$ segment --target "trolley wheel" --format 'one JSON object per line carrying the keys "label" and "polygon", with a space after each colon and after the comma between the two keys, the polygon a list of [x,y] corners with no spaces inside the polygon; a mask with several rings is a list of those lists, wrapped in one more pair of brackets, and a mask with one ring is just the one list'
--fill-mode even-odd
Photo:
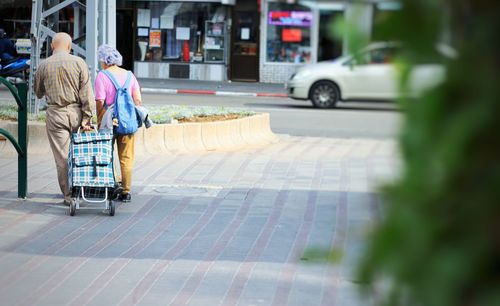
{"label": "trolley wheel", "polygon": [[109,214],[110,216],[114,216],[115,214],[115,205],[114,201],[110,200],[109,201]]}
{"label": "trolley wheel", "polygon": [[69,207],[69,210],[70,216],[74,216],[76,211],[76,202],[75,200],[71,200]]}

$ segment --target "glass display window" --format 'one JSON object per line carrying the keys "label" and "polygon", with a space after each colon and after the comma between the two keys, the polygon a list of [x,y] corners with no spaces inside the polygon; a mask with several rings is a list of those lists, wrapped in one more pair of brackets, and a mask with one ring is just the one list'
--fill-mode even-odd
{"label": "glass display window", "polygon": [[266,61],[280,63],[309,63],[311,60],[311,28],[313,20],[313,13],[309,8],[301,5],[276,2],[268,2],[267,23]]}
{"label": "glass display window", "polygon": [[[209,40],[217,38],[210,47],[221,46],[226,34],[225,25],[227,10],[224,6],[218,3],[186,2],[146,2],[137,4],[137,24],[143,31],[143,35],[137,35],[136,60],[155,61],[196,62],[205,62],[205,39],[210,36]],[[219,51],[216,57],[212,51],[211,60],[225,61],[225,54]],[[207,28],[210,23],[211,27]]]}

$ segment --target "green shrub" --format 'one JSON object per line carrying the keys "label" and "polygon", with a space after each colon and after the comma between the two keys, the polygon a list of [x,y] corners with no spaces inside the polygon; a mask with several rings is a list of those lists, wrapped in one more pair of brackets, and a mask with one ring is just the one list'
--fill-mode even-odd
{"label": "green shrub", "polygon": [[[416,63],[436,57],[435,42],[448,35],[459,54],[456,60],[443,61],[447,71],[445,82],[419,99],[401,101],[406,112],[406,120],[400,136],[400,146],[404,163],[402,175],[397,182],[382,189],[384,204],[384,215],[371,238],[366,253],[359,266],[359,277],[366,282],[384,281],[387,290],[382,292],[382,304],[412,306],[500,305],[500,76],[499,1],[473,0],[448,1],[442,0],[424,1],[404,0],[402,12],[387,20],[382,33],[403,42],[404,50],[401,58],[409,70]],[[401,76],[404,87],[407,71]]]}
{"label": "green shrub", "polygon": [[[16,120],[18,115],[18,108],[17,104],[13,103],[8,103],[4,104],[0,104],[0,120]],[[44,122],[46,117],[45,112],[41,112],[37,115],[28,113],[28,120],[31,121],[39,121]]]}
{"label": "green shrub", "polygon": [[[158,124],[167,123],[172,119],[179,119],[190,118],[200,116],[223,115],[236,114],[242,116],[250,116],[256,114],[253,111],[235,108],[227,108],[222,106],[218,107],[211,107],[207,106],[199,107],[180,105],[166,105],[162,106],[148,106],[147,109],[149,110],[150,116],[153,122]],[[0,119],[5,119],[16,120],[17,116],[17,105],[9,103],[7,104],[0,104]],[[45,121],[46,116],[44,111],[40,111],[38,115],[30,114],[28,116],[29,121]]]}

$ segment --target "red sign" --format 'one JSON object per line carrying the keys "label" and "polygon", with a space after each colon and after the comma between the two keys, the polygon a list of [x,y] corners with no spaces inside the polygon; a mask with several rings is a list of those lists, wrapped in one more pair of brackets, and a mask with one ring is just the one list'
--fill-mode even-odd
{"label": "red sign", "polygon": [[282,41],[285,42],[301,42],[302,40],[302,31],[299,29],[283,29],[282,32]]}

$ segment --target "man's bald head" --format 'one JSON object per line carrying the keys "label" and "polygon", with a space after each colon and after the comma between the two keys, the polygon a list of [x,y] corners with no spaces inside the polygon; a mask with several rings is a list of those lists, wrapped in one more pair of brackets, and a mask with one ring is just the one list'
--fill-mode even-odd
{"label": "man's bald head", "polygon": [[53,51],[64,51],[69,53],[71,51],[72,45],[72,39],[70,35],[66,33],[62,32],[58,32],[53,38],[51,46]]}

